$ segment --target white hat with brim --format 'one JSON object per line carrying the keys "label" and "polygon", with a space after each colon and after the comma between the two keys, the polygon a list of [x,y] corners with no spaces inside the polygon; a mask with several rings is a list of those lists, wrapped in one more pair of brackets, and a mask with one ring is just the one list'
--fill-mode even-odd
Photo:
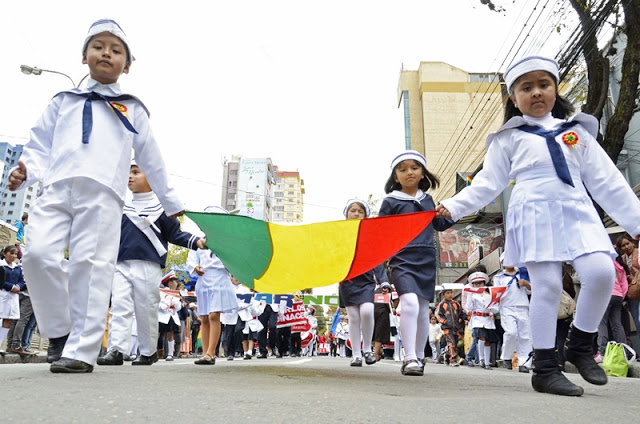
{"label": "white hat with brim", "polygon": [[413,150],[409,150],[400,154],[393,159],[391,163],[391,170],[394,170],[396,166],[400,163],[405,160],[414,160],[422,165],[426,168],[426,160],[424,156],[420,152]]}
{"label": "white hat with brim", "polygon": [[352,204],[356,203],[360,204],[364,207],[365,211],[365,217],[369,217],[370,215],[370,207],[368,203],[366,201],[354,198],[347,201],[347,203],[343,211],[344,216],[346,217],[349,209],[350,208]]}
{"label": "white hat with brim", "polygon": [[126,35],[118,23],[110,19],[102,19],[93,23],[90,28],[83,44],[82,53],[85,54],[89,41],[96,35],[105,32],[110,33],[119,38],[125,45],[127,49],[129,62],[136,60],[132,53],[131,48]]}
{"label": "white hat with brim", "polygon": [[513,85],[520,77],[527,73],[537,71],[545,71],[550,73],[554,78],[557,85],[559,82],[559,67],[557,62],[552,59],[539,56],[531,56],[522,59],[510,66],[504,74],[503,78],[506,84],[508,93],[513,95]]}
{"label": "white hat with brim", "polygon": [[478,283],[482,283],[486,284],[489,280],[489,278],[487,274],[483,272],[475,272],[471,274],[470,274],[468,278],[468,282],[471,284]]}

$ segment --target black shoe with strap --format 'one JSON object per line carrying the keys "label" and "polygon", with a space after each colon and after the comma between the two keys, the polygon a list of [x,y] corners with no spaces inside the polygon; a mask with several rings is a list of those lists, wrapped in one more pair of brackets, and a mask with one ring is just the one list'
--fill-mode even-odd
{"label": "black shoe with strap", "polygon": [[534,349],[532,385],[535,390],[539,392],[568,396],[581,396],[584,392],[583,388],[572,383],[566,377],[560,370],[558,366],[558,361],[555,349]]}
{"label": "black shoe with strap", "polygon": [[592,346],[597,333],[587,333],[572,326],[570,330],[568,340],[565,346],[564,355],[566,360],[574,364],[583,378],[588,382],[595,385],[605,385],[607,382],[607,377],[605,371],[596,363]]}
{"label": "black shoe with strap", "polygon": [[53,363],[61,359],[64,348],[69,335],[68,334],[64,336],[57,338],[49,338],[49,345],[47,353],[47,363]]}
{"label": "black shoe with strap", "polygon": [[114,349],[108,351],[105,355],[97,359],[97,365],[123,365],[124,360],[122,353]]}

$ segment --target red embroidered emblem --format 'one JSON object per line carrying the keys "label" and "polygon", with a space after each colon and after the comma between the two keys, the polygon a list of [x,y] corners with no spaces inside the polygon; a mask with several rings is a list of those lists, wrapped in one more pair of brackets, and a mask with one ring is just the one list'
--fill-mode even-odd
{"label": "red embroidered emblem", "polygon": [[574,132],[569,132],[562,135],[562,141],[567,145],[574,148],[576,144],[579,144],[586,147],[584,144],[579,142],[579,138],[577,134]]}

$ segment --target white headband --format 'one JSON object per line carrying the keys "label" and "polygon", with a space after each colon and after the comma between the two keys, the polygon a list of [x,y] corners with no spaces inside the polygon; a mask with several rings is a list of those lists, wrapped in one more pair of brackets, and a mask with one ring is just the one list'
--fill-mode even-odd
{"label": "white headband", "polygon": [[364,207],[365,211],[365,217],[369,218],[370,214],[370,208],[369,204],[365,201],[358,199],[349,199],[343,211],[344,216],[346,217],[349,209],[352,204],[354,203],[358,203],[362,205]]}
{"label": "white headband", "polygon": [[119,38],[126,46],[128,53],[128,60],[133,61],[135,60],[125,33],[115,20],[107,19],[103,19],[95,22],[90,27],[84,42],[82,52],[84,55],[85,53],[89,42],[93,36],[105,32],[110,33]]}
{"label": "white headband", "polygon": [[478,282],[481,282],[486,283],[490,280],[487,274],[483,272],[475,272],[471,274],[470,274],[468,278],[468,282],[471,284]]}
{"label": "white headband", "polygon": [[555,79],[557,85],[559,82],[559,68],[558,64],[555,60],[539,56],[531,56],[522,59],[519,61],[511,65],[504,74],[503,77],[507,87],[509,94],[513,94],[513,85],[518,78],[527,73],[535,71],[545,71],[551,74]]}
{"label": "white headband", "polygon": [[391,171],[401,162],[405,160],[414,160],[421,164],[426,168],[426,160],[424,156],[420,152],[413,150],[407,150],[394,158],[391,163]]}

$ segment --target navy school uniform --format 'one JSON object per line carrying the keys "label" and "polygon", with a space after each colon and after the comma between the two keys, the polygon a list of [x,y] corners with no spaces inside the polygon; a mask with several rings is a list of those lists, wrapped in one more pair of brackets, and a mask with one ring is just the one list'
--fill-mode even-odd
{"label": "navy school uniform", "polygon": [[389,281],[382,263],[376,267],[350,280],[346,280],[340,283],[339,288],[340,307],[354,306],[369,302],[374,303],[374,293],[376,286],[376,279],[380,283]]}
{"label": "navy school uniform", "polygon": [[[415,293],[420,297],[429,301],[434,300],[436,271],[436,252],[433,235],[433,230],[443,231],[450,227],[454,222],[447,218],[436,217],[417,237],[390,259],[389,264],[393,283],[399,295],[407,293]],[[419,190],[415,198],[400,191],[394,191],[386,196],[381,205],[379,216],[395,215],[434,210],[436,206],[431,196]]]}

